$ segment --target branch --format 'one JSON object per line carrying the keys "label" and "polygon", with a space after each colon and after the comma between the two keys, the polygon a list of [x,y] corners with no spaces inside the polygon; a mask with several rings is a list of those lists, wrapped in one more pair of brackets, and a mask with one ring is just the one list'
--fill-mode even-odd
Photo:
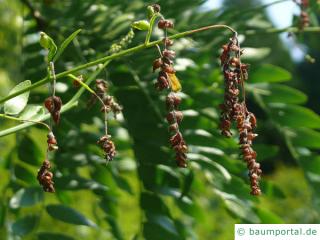
{"label": "branch", "polygon": [[[93,78],[90,76],[86,83],[88,85],[101,71],[111,60],[115,59],[131,54],[138,52],[145,49],[150,48],[163,43],[162,39],[145,44],[145,43],[119,52],[96,60],[76,67],[72,69],[62,72],[56,75],[56,79],[58,79],[79,71],[99,64],[104,63],[92,76],[94,76]],[[179,33],[172,35],[167,38],[172,39],[177,39],[185,37],[196,33],[213,29],[226,29],[230,30],[234,34],[238,33],[232,28],[226,25],[211,25],[204,27],[200,28]],[[43,85],[53,80],[52,78],[46,77],[28,87],[0,99],[0,104],[19,95]],[[261,31],[259,30],[249,30],[245,31],[245,34],[249,35],[267,33],[269,34],[274,33],[290,32],[294,33],[302,31],[298,28],[294,27],[289,27],[280,29],[272,28]],[[61,112],[67,111],[76,105],[77,105],[77,101],[82,94],[85,89],[81,88],[73,97],[68,103],[63,106]],[[25,123],[15,127],[1,131],[0,133],[0,137],[16,132],[20,130],[29,127],[35,123]],[[304,28],[304,32],[320,32],[320,27],[308,27]],[[42,121],[50,117],[49,113],[39,120]]]}
{"label": "branch", "polygon": [[[74,73],[87,68],[115,59],[131,54],[135,53],[140,51],[163,43],[162,39],[155,41],[146,44],[142,44],[119,52],[96,60],[76,67],[72,69],[62,72],[56,75],[57,79],[67,76],[69,74]],[[225,28],[229,30],[235,34],[237,33],[234,29],[226,25],[212,25],[208,26],[175,34],[168,37],[170,39],[177,39],[185,37],[196,33],[213,29]],[[275,34],[285,32],[290,32],[294,33],[301,32],[300,28],[294,27],[290,27],[286,28],[279,29],[273,28],[262,30],[249,30],[245,31],[245,34],[250,35],[267,33],[268,34],[274,33]],[[41,86],[53,80],[52,78],[46,77],[28,87],[7,96],[1,99],[0,100],[0,104],[14,97]],[[307,27],[302,31],[307,32],[320,32],[320,27]]]}
{"label": "branch", "polygon": [[[66,76],[69,74],[75,73],[81,70],[103,63],[134,53],[138,52],[140,51],[163,43],[162,39],[155,41],[146,44],[142,44],[119,52],[96,60],[76,67],[72,69],[56,74],[56,79],[58,79]],[[175,34],[167,38],[176,39],[185,37],[192,34],[213,29],[225,28],[230,30],[231,32],[236,33],[236,31],[230,27],[226,25],[213,25],[187,31],[181,33]],[[31,90],[41,86],[53,80],[51,77],[46,77],[33,84],[21,90],[7,96],[1,99],[0,100],[0,104],[6,101],[24,93]]]}

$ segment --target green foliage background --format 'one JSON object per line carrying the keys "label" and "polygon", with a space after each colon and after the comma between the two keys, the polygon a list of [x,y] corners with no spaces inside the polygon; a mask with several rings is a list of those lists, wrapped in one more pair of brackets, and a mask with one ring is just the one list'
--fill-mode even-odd
{"label": "green foliage background", "polygon": [[[156,75],[152,71],[152,62],[157,56],[157,49],[149,49],[113,62],[98,76],[111,82],[110,91],[124,107],[123,114],[117,121],[110,119],[109,128],[117,146],[118,153],[113,162],[106,166],[96,142],[103,133],[103,120],[98,106],[90,109],[86,107],[90,94],[84,94],[78,106],[63,114],[61,124],[54,129],[60,147],[58,152],[51,157],[54,164],[56,194],[43,193],[36,180],[37,169],[45,158],[46,132],[42,127],[34,127],[0,139],[0,233],[1,239],[147,239],[156,240],[171,239],[233,239],[234,223],[319,223],[320,198],[318,189],[320,180],[320,133],[319,100],[317,76],[319,61],[312,65],[305,63],[298,65],[291,61],[287,50],[276,34],[263,34],[264,29],[273,28],[262,9],[252,7],[262,4],[257,1],[226,1],[221,9],[206,11],[201,8],[203,0],[158,1],[162,7],[162,13],[168,18],[174,19],[175,29],[171,33],[222,22],[232,26],[241,34],[250,29],[258,30],[256,35],[244,35],[243,48],[248,49],[242,60],[250,63],[250,76],[246,87],[249,96],[249,107],[258,117],[258,137],[254,146],[258,153],[258,158],[264,172],[262,183],[263,195],[258,198],[250,196],[246,168],[238,153],[237,137],[229,140],[219,135],[219,114],[218,105],[223,99],[223,82],[218,59],[221,45],[228,41],[229,33],[221,30],[206,32],[176,41],[175,48],[178,58],[176,64],[183,87],[183,102],[181,107],[185,116],[181,128],[190,148],[188,169],[179,169],[175,166],[174,157],[168,146],[167,126],[164,120],[165,112],[164,95],[159,96],[153,85]],[[6,96],[11,88],[25,79],[30,79],[33,83],[47,75],[44,54],[38,42],[40,30],[47,32],[59,44],[70,34],[79,28],[83,29],[79,36],[67,49],[56,64],[56,73],[106,55],[109,48],[128,32],[131,23],[135,20],[144,19],[146,6],[154,2],[137,0],[132,1],[98,0],[60,1],[55,0],[29,1],[41,14],[45,24],[39,27],[23,1],[2,1],[0,5],[0,96]],[[67,79],[59,79],[58,94],[66,103],[77,91]],[[307,43],[314,56],[320,56],[316,33],[299,34],[297,41]],[[48,95],[48,87],[42,87],[31,92],[29,104],[40,105]],[[145,33],[138,31],[130,47],[143,42]],[[1,120],[1,130],[14,126],[15,122]],[[318,26],[315,13],[319,13],[319,7],[313,4],[313,25]],[[92,70],[80,71],[85,76],[89,76]],[[154,39],[161,37],[155,29]]]}

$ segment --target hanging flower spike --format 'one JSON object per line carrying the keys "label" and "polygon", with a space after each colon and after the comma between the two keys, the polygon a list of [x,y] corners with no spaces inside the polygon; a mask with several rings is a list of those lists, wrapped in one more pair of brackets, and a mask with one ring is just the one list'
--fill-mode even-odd
{"label": "hanging flower spike", "polygon": [[[253,131],[256,126],[256,119],[253,113],[249,112],[246,106],[245,99],[244,81],[248,79],[248,65],[241,63],[240,57],[242,54],[236,34],[233,36],[227,45],[223,45],[220,57],[222,69],[224,77],[225,90],[224,97],[224,103],[220,105],[221,112],[220,123],[221,134],[231,138],[232,135],[230,129],[233,121],[235,122],[239,133],[239,143],[243,159],[246,163],[248,168],[252,195],[260,195],[261,191],[259,186],[259,182],[262,172],[260,168],[260,164],[256,162],[257,155],[252,146],[252,141],[257,135]],[[239,98],[242,93],[242,102],[239,101]]]}

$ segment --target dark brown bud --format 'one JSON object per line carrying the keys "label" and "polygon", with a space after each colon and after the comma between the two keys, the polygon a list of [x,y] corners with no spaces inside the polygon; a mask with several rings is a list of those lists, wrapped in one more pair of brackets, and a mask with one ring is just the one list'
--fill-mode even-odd
{"label": "dark brown bud", "polygon": [[53,99],[52,97],[48,97],[47,100],[46,98],[44,104],[46,108],[50,113],[54,110]]}
{"label": "dark brown bud", "polygon": [[179,124],[179,122],[180,124],[183,118],[183,113],[180,111],[172,111],[168,113],[166,118],[167,118],[168,123],[172,124],[176,122]]}
{"label": "dark brown bud", "polygon": [[164,38],[163,40],[163,44],[166,46],[172,46],[174,42],[172,42],[174,41],[168,38]]}
{"label": "dark brown bud", "polygon": [[159,20],[158,24],[158,28],[163,29],[169,28],[173,28],[174,26],[172,22],[168,20],[160,19],[162,20]]}
{"label": "dark brown bud", "polygon": [[240,60],[238,58],[234,57],[230,59],[230,64],[235,67],[239,67],[240,65]]}
{"label": "dark brown bud", "polygon": [[162,66],[162,70],[166,72],[167,73],[174,74],[176,72],[172,66],[166,64]]}
{"label": "dark brown bud", "polygon": [[261,191],[257,186],[255,189],[254,187],[250,193],[252,195],[258,196],[261,195]]}
{"label": "dark brown bud", "polygon": [[62,102],[60,97],[56,96],[51,96],[53,97],[49,97],[45,100],[44,104],[47,109],[50,113],[55,123],[58,124],[60,120],[60,111],[62,106]]}
{"label": "dark brown bud", "polygon": [[186,159],[186,155],[183,153],[178,153],[177,152],[176,157],[177,166],[182,168],[186,168],[187,166]]}
{"label": "dark brown bud", "polygon": [[55,190],[53,184],[52,177],[53,179],[53,174],[49,171],[51,167],[50,162],[47,160],[45,160],[39,170],[37,176],[37,180],[38,178],[39,184],[43,186],[44,191],[49,192],[55,192]]}
{"label": "dark brown bud", "polygon": [[160,68],[163,63],[161,59],[162,58],[160,58],[156,59],[153,63],[153,73],[156,69]]}
{"label": "dark brown bud", "polygon": [[99,139],[97,143],[98,143],[104,152],[106,160],[108,161],[112,161],[116,154],[115,144],[111,141],[110,136],[103,135],[100,139]]}
{"label": "dark brown bud", "polygon": [[162,53],[164,57],[170,58],[172,58],[170,59],[175,58],[176,54],[175,55],[175,51],[171,50],[165,49]]}
{"label": "dark brown bud", "polygon": [[173,108],[177,108],[179,106],[181,102],[181,98],[176,95],[172,94],[171,94],[167,96],[166,101],[167,108],[169,109],[173,107]]}
{"label": "dark brown bud", "polygon": [[175,112],[176,120],[178,124],[181,123],[181,122],[183,118],[183,113],[181,111],[177,111]]}

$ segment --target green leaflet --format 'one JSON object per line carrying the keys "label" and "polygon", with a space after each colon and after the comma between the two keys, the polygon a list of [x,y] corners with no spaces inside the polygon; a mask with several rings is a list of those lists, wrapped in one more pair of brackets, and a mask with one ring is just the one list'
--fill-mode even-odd
{"label": "green leaflet", "polygon": [[51,62],[53,59],[57,51],[57,47],[53,39],[46,34],[47,33],[41,32],[40,35],[40,45],[44,48],[48,50],[48,54],[47,58],[48,62]]}

